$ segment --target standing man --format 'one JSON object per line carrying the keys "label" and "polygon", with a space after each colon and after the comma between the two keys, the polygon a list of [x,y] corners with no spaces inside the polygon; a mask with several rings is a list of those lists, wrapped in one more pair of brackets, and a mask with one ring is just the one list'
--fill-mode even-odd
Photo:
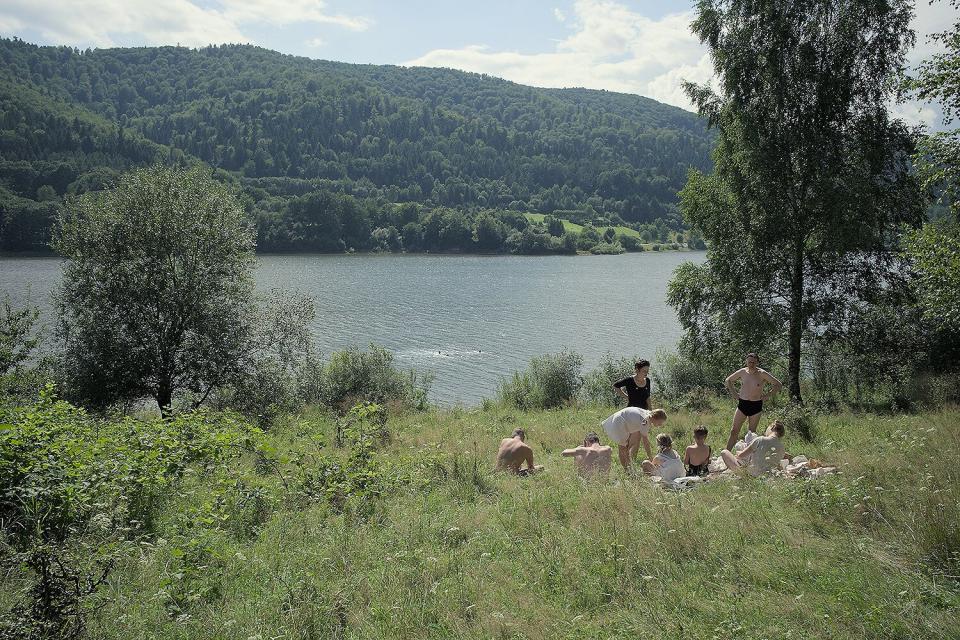
{"label": "standing man", "polygon": [[611,466],[612,452],[611,447],[601,445],[599,437],[596,433],[592,432],[587,434],[582,445],[572,449],[565,449],[561,455],[565,457],[573,457],[579,475],[585,479],[596,477],[604,477],[608,475]]}
{"label": "standing man", "polygon": [[[511,436],[502,440],[498,449],[496,461],[496,470],[505,471],[522,476],[531,475],[543,469],[543,466],[534,466],[533,449],[525,443],[525,431],[519,427],[513,431]],[[520,468],[525,462],[527,466],[524,470]]]}
{"label": "standing man", "polygon": [[645,409],[649,409],[649,401],[652,387],[651,382],[648,376],[650,366],[650,362],[646,360],[640,360],[635,363],[635,372],[633,376],[627,377],[616,382],[613,386],[615,390],[626,398],[628,402],[627,406],[637,407]]}
{"label": "standing man", "polygon": [[[768,372],[759,367],[759,356],[755,353],[749,353],[746,357],[744,367],[736,371],[726,378],[725,387],[732,398],[737,404],[733,420],[732,429],[725,448],[732,451],[738,439],[743,422],[749,419],[749,431],[756,435],[756,430],[761,417],[763,402],[774,396],[782,387],[782,383]],[[740,381],[739,394],[734,388],[734,382]],[[770,385],[769,391],[765,393],[765,385]]]}

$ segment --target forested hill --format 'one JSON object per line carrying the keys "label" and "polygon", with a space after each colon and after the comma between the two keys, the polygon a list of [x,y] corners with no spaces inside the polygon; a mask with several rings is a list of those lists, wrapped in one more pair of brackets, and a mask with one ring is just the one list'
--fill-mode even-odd
{"label": "forested hill", "polygon": [[[373,230],[411,248],[466,250],[466,233],[447,233],[448,245],[432,247],[425,211],[466,216],[455,225],[475,228],[478,211],[564,212],[562,216],[584,222],[637,225],[661,219],[676,227],[676,191],[683,185],[689,167],[707,168],[712,137],[694,114],[638,96],[580,89],[537,89],[486,76],[450,70],[349,64],[298,58],[250,46],[229,45],[199,49],[168,47],[80,51],[66,47],[39,47],[16,39],[0,41],[0,204],[3,215],[0,249],[16,250],[42,247],[45,227],[64,196],[106,186],[124,169],[157,161],[202,162],[223,170],[223,178],[240,182],[258,219],[261,248],[323,250],[369,247]],[[503,219],[502,236],[522,230],[515,216]],[[446,221],[439,221],[432,240],[439,242]],[[408,243],[402,227],[416,224]],[[395,203],[418,203],[420,207],[397,207]]]}

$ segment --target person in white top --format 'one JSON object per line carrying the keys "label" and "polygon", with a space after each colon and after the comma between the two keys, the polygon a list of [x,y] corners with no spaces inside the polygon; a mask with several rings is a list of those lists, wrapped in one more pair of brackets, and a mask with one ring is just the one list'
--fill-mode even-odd
{"label": "person in white top", "polygon": [[782,439],[785,433],[784,425],[779,420],[773,422],[767,429],[765,435],[754,438],[747,447],[735,455],[725,448],[720,455],[729,470],[745,469],[750,475],[757,476],[779,468],[780,461],[786,456]]}
{"label": "person in white top", "polygon": [[636,407],[627,407],[616,412],[603,421],[602,426],[605,432],[618,446],[618,453],[619,459],[625,470],[630,470],[632,461],[636,458],[641,442],[645,450],[648,460],[652,461],[653,457],[648,435],[651,426],[659,427],[665,423],[667,417],[665,412],[661,409],[650,411]]}
{"label": "person in white top", "polygon": [[644,461],[640,464],[645,474],[653,476],[660,476],[664,482],[671,482],[686,475],[682,460],[672,448],[672,438],[667,434],[661,433],[655,436],[659,451],[652,461]]}

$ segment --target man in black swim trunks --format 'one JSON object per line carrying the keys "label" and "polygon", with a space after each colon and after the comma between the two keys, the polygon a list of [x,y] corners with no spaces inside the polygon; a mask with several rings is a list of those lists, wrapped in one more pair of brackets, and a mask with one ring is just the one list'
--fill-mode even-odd
{"label": "man in black swim trunks", "polygon": [[[725,448],[732,451],[739,437],[740,430],[745,420],[749,420],[749,430],[755,434],[761,416],[763,401],[773,397],[782,387],[782,383],[768,372],[759,367],[759,359],[756,353],[751,353],[746,356],[745,366],[728,376],[725,381],[725,386],[733,399],[738,404],[734,415],[732,429]],[[734,382],[740,381],[739,394],[734,388]],[[765,393],[765,385],[770,385],[770,391]]]}

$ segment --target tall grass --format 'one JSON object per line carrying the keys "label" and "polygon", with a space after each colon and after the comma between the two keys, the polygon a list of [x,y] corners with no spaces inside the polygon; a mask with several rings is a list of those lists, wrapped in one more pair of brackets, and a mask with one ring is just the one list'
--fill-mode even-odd
{"label": "tall grass", "polygon": [[[956,638],[960,537],[960,412],[954,410],[911,416],[838,415],[819,418],[813,444],[787,433],[787,450],[838,465],[842,473],[821,480],[741,479],[713,482],[685,494],[668,493],[617,472],[606,482],[582,483],[559,451],[580,441],[607,413],[599,407],[525,413],[495,405],[486,410],[455,410],[397,414],[387,420],[390,437],[368,459],[379,486],[377,493],[354,496],[335,508],[327,501],[304,498],[297,488],[298,466],[315,471],[312,455],[346,462],[352,451],[333,448],[337,421],[314,413],[267,433],[279,473],[246,460],[234,470],[248,492],[256,486],[272,506],[267,517],[241,535],[227,526],[203,524],[200,505],[218,500],[224,489],[202,473],[188,475],[159,518],[157,536],[116,571],[90,620],[93,638],[595,638],[599,637],[808,638]],[[499,439],[520,425],[546,473],[524,480],[491,473],[492,457]],[[672,412],[668,426],[686,445],[694,423],[707,423],[714,450],[723,443],[729,415],[708,410],[698,414]],[[200,538],[197,548],[185,554],[183,540]],[[172,592],[180,593],[176,609],[169,606]]]}

